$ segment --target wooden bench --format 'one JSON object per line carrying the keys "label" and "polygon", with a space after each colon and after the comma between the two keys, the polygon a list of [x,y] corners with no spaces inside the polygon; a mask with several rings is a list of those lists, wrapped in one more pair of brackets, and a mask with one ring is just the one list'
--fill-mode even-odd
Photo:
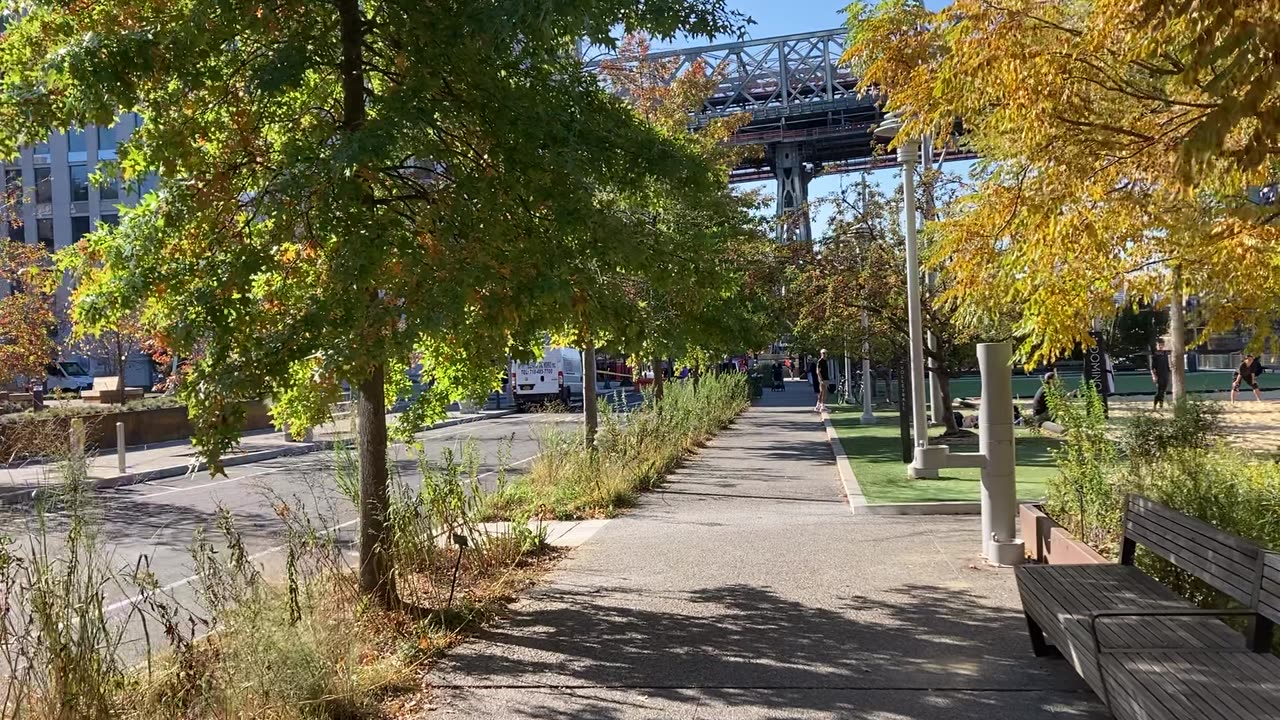
{"label": "wooden bench", "polygon": [[[93,389],[81,392],[81,399],[87,403],[93,403],[114,404],[122,402],[121,397],[121,387],[119,378],[115,376],[108,377],[95,377],[93,383]],[[144,390],[139,388],[124,388],[124,401],[144,398]]]}
{"label": "wooden bench", "polygon": [[[1274,624],[1280,621],[1280,555],[1265,552],[1261,547],[1145,498],[1133,494],[1127,499],[1120,563],[1100,565],[1026,565],[1015,572],[1035,655],[1061,654],[1120,720],[1280,720],[1280,658],[1270,653]],[[1229,610],[1199,609],[1133,566],[1138,545],[1207,583],[1241,607]],[[1220,620],[1229,616],[1245,616],[1250,624],[1243,635]]]}

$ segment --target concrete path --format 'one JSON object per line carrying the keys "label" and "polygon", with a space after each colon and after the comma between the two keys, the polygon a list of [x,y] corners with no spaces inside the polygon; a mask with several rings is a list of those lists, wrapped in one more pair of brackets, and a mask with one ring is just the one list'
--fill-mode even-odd
{"label": "concrete path", "polygon": [[648,495],[637,510],[602,527],[490,634],[457,649],[425,679],[434,687],[430,717],[521,718],[828,718],[982,720],[1100,719],[1107,717],[1065,663],[1032,657],[1011,572],[977,565],[978,518],[855,518],[844,500],[833,457],[810,393],[790,382],[786,393],[771,393],[674,476],[665,491]]}

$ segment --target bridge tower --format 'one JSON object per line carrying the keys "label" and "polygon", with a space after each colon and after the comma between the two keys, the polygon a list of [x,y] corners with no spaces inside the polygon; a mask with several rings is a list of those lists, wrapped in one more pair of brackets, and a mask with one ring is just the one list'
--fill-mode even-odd
{"label": "bridge tower", "polygon": [[769,147],[767,152],[773,156],[773,166],[776,172],[777,186],[776,198],[777,238],[780,243],[812,243],[813,239],[808,208],[808,186],[815,172],[815,166],[805,163],[803,145],[799,143],[778,143]]}

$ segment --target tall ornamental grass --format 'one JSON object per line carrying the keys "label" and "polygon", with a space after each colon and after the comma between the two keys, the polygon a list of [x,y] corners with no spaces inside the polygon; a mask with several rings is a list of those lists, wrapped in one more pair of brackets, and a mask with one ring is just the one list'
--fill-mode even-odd
{"label": "tall ornamental grass", "polygon": [[609,517],[635,502],[640,493],[659,486],[667,474],[685,457],[731,423],[750,403],[747,376],[734,373],[702,378],[696,385],[691,381],[668,384],[660,403],[649,396],[641,407],[630,413],[616,413],[606,403],[601,405],[601,419],[594,449],[587,449],[581,431],[546,430],[539,439],[540,452],[527,473],[503,484],[491,498],[489,516],[496,518],[527,516],[561,519]]}

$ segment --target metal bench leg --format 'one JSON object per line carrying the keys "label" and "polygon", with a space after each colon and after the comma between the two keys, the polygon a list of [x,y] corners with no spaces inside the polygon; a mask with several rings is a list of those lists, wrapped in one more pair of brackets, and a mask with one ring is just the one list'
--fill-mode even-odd
{"label": "metal bench leg", "polygon": [[1254,615],[1250,622],[1247,635],[1249,649],[1256,653],[1270,653],[1272,649],[1272,641],[1275,624],[1266,617]]}
{"label": "metal bench leg", "polygon": [[1055,646],[1048,644],[1041,628],[1035,620],[1028,614],[1024,613],[1033,650],[1035,657],[1061,657],[1061,651]]}

